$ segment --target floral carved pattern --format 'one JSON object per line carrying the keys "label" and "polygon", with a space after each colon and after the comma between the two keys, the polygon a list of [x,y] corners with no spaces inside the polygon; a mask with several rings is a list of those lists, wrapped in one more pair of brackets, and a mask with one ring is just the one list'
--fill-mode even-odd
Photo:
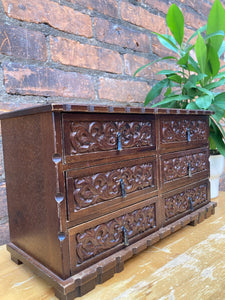
{"label": "floral carved pattern", "polygon": [[90,228],[82,233],[78,233],[76,236],[77,247],[76,248],[77,256],[78,260],[77,263],[80,264],[89,259],[105,251],[114,247],[119,244],[123,243],[124,239],[122,229],[123,225],[126,228],[128,237],[129,238],[133,237],[138,234],[152,228],[156,227],[156,219],[155,204],[151,204],[142,208],[126,214],[99,225],[94,228]]}
{"label": "floral carved pattern", "polygon": [[70,141],[71,147],[70,154],[83,153],[87,153],[99,151],[103,151],[116,150],[118,143],[118,132],[121,136],[121,144],[123,149],[126,148],[140,147],[153,146],[152,127],[151,122],[126,122],[122,121],[120,122],[81,122],[77,123],[75,122],[71,122],[70,127]]}
{"label": "floral carved pattern", "polygon": [[208,125],[207,121],[201,120],[172,120],[170,121],[162,121],[161,124],[161,129],[162,133],[161,140],[162,143],[169,143],[187,141],[188,137],[188,130],[190,133],[190,141],[200,140],[207,139],[207,131]]}
{"label": "floral carved pattern", "polygon": [[123,179],[124,187],[126,194],[149,187],[153,185],[153,167],[152,163],[147,163],[145,164],[137,165],[130,167],[126,167],[106,172],[107,173],[100,173],[85,177],[79,178],[74,178],[74,189],[73,194],[74,198],[75,208],[77,210],[111,199],[122,196],[122,190],[120,182],[120,179]]}
{"label": "floral carved pattern", "polygon": [[202,184],[202,185],[192,188],[180,193],[174,195],[168,198],[165,198],[165,214],[166,220],[167,220],[173,217],[190,209],[191,208],[190,199],[192,202],[193,207],[194,207],[206,201],[207,201],[207,186],[206,184]]}
{"label": "floral carved pattern", "polygon": [[200,152],[202,153],[197,153],[189,155],[163,160],[163,166],[164,182],[188,176],[189,172],[190,168],[191,174],[202,171],[207,170],[207,166],[208,156],[206,152]]}

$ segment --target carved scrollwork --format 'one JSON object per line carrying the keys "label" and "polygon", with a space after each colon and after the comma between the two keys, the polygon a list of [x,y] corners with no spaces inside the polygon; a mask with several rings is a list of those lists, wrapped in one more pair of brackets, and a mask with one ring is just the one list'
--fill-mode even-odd
{"label": "carved scrollwork", "polygon": [[123,225],[127,230],[128,238],[134,237],[136,235],[140,233],[155,227],[156,225],[156,217],[155,204],[151,204],[142,208],[126,214],[92,228],[88,229],[83,232],[76,235],[76,239],[77,245],[76,250],[78,262],[76,263],[80,264],[89,259],[109,249],[110,249],[123,242],[123,236],[122,229]]}
{"label": "carved scrollwork", "polygon": [[184,212],[189,209],[190,209],[190,198],[192,201],[193,208],[194,207],[206,201],[207,201],[207,186],[206,184],[202,184],[202,185],[189,189],[183,192],[179,193],[167,198],[165,198],[165,216],[166,220],[167,220],[179,214]]}
{"label": "carved scrollwork", "polygon": [[168,159],[163,160],[163,170],[164,182],[188,176],[189,170],[189,166],[190,166],[192,174],[206,170],[207,170],[207,164],[208,156],[206,152],[200,152],[202,153],[197,153],[189,155],[182,156],[174,158]]}
{"label": "carved scrollwork", "polygon": [[190,134],[190,141],[200,140],[207,139],[207,122],[204,120],[170,120],[168,121],[162,121],[161,124],[161,129],[162,133],[161,140],[162,143],[169,143],[187,141],[187,132],[188,130]]}
{"label": "carved scrollwork", "polygon": [[147,163],[145,164],[137,165],[130,167],[126,167],[110,171],[104,173],[100,173],[80,178],[74,178],[74,190],[73,192],[75,208],[77,210],[117,197],[122,196],[122,192],[121,188],[120,179],[123,179],[124,186],[126,194],[145,188],[149,187],[153,185],[153,167],[152,163]]}
{"label": "carved scrollwork", "polygon": [[129,148],[138,147],[153,146],[152,126],[151,122],[127,122],[123,121],[119,122],[96,122],[81,122],[77,123],[71,121],[70,126],[70,143],[71,147],[70,154],[87,153],[99,151],[117,150],[117,137],[118,131],[121,135],[122,148]]}

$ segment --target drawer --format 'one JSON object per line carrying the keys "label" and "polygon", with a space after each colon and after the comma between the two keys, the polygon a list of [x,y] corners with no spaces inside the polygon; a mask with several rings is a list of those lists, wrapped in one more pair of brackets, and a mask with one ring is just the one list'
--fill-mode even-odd
{"label": "drawer", "polygon": [[113,115],[95,114],[63,114],[64,163],[68,163],[87,160],[96,160],[104,158],[120,157],[120,156],[142,152],[155,149],[155,117],[148,115],[123,115],[117,114]]}
{"label": "drawer", "polygon": [[172,147],[174,152],[175,146],[181,146],[187,148],[187,146],[195,146],[200,143],[208,144],[208,137],[209,131],[208,116],[197,116],[199,117],[191,116],[175,116],[177,117],[171,116],[165,116],[161,117],[160,122],[160,149]]}
{"label": "drawer", "polygon": [[196,149],[185,151],[178,152],[167,154],[161,156],[161,163],[162,185],[163,189],[171,189],[180,185],[187,184],[200,179],[208,177],[209,173],[209,153],[208,148],[202,148],[200,149]]}
{"label": "drawer", "polygon": [[151,200],[147,200],[137,204],[107,215],[96,220],[69,229],[70,255],[70,259],[72,275],[90,265],[133,243],[155,231],[158,227],[158,203],[157,198],[152,198]]}
{"label": "drawer", "polygon": [[66,178],[68,198],[68,212],[69,220],[76,224],[96,218],[115,209],[119,209],[123,207],[147,198],[145,194],[155,196],[150,193],[156,193],[157,185],[156,161],[154,156],[150,157],[114,163],[76,170],[71,170],[66,173]]}
{"label": "drawer", "polygon": [[200,207],[208,202],[210,198],[209,195],[209,184],[208,180],[204,180],[194,185],[190,185],[165,194],[163,194],[162,198],[165,211],[164,215],[166,224],[170,223],[190,212]]}

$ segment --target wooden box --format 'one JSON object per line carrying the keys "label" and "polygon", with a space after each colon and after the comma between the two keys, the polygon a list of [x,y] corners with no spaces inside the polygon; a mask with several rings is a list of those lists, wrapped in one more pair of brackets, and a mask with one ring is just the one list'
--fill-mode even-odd
{"label": "wooden box", "polygon": [[60,299],[71,299],[84,294],[123,269],[124,261],[161,239],[190,223],[194,225],[214,213],[215,204],[209,200],[209,158],[208,137],[209,132],[208,119],[209,112],[168,109],[156,109],[84,106],[52,104],[1,115],[4,157],[10,229],[10,241],[8,248],[14,261],[26,263],[37,273],[46,279],[54,286],[56,294]]}

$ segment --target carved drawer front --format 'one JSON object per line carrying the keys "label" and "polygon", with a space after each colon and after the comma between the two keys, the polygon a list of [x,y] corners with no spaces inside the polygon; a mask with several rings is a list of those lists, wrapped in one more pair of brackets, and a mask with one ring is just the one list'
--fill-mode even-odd
{"label": "carved drawer front", "polygon": [[200,148],[202,149],[197,149],[179,152],[177,153],[172,153],[161,156],[161,163],[162,183],[164,187],[169,188],[173,187],[174,184],[179,184],[186,183],[195,179],[204,178],[208,177],[209,173],[209,159],[208,161],[209,155],[207,148]]}
{"label": "carved drawer front", "polygon": [[161,148],[168,146],[172,144],[182,143],[184,145],[193,144],[201,142],[207,143],[208,137],[209,128],[208,123],[208,118],[205,116],[199,116],[196,118],[193,116],[182,116],[174,118],[173,116],[163,116],[160,121],[160,140]]}
{"label": "carved drawer front", "polygon": [[163,195],[163,200],[165,211],[165,223],[169,223],[182,216],[200,207],[200,206],[209,202],[209,190],[208,185],[209,187],[208,179],[198,184],[192,185],[178,189],[177,190]]}
{"label": "carved drawer front", "polygon": [[87,159],[88,154],[88,160],[105,157],[109,157],[133,153],[137,153],[137,151],[143,151],[155,149],[155,129],[154,116],[138,115],[122,115],[114,114],[116,115],[86,114],[64,114],[63,117],[64,139],[64,147],[65,161],[68,162]]}
{"label": "carved drawer front", "polygon": [[128,204],[137,202],[148,194],[155,191],[156,193],[156,173],[155,156],[105,165],[77,170],[67,171],[67,181],[68,201],[69,219],[77,223],[86,221],[97,217],[114,209],[123,207],[128,205]]}
{"label": "carved drawer front", "polygon": [[96,220],[69,229],[70,251],[70,255],[72,270],[72,274],[86,267],[87,265],[92,264],[109,255],[123,248],[149,234],[157,229],[157,217],[158,205],[156,197],[149,200],[147,200],[137,204],[107,215]]}

